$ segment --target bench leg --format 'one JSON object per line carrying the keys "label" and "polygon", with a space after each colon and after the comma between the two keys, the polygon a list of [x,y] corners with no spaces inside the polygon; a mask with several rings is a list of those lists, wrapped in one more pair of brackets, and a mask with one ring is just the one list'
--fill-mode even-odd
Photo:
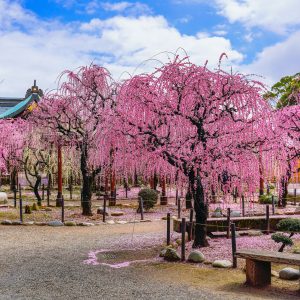
{"label": "bench leg", "polygon": [[258,261],[250,259],[246,259],[246,283],[252,286],[258,286],[262,287],[271,284],[271,262],[268,262]]}

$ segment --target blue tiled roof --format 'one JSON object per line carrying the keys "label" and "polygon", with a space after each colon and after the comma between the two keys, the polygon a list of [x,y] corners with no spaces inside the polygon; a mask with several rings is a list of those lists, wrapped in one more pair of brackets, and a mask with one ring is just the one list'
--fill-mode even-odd
{"label": "blue tiled roof", "polygon": [[0,98],[0,119],[11,118],[12,118],[18,115],[28,108],[27,107],[34,101],[38,101],[40,99],[39,98],[38,94],[32,94],[26,98]]}

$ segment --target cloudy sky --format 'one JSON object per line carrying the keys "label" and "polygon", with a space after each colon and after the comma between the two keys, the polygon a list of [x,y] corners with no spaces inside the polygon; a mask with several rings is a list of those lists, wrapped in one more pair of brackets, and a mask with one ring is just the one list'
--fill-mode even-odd
{"label": "cloudy sky", "polygon": [[168,58],[167,52],[184,54],[183,48],[195,63],[203,65],[207,59],[211,68],[216,66],[220,55],[224,52],[228,55],[228,60],[224,63],[233,67],[234,71],[260,75],[265,83],[272,84],[284,75],[293,74],[300,71],[300,0],[156,0],[126,1],[72,0],[0,0],[0,96],[24,96],[26,89],[32,85],[33,80],[37,79],[39,86],[45,90],[56,88],[58,75],[65,69],[73,69],[93,62],[107,67],[116,79],[126,77],[127,72],[131,74],[142,72],[151,69]]}

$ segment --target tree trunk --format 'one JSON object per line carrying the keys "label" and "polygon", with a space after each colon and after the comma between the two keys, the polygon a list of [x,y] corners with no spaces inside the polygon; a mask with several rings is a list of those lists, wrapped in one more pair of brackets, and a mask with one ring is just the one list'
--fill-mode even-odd
{"label": "tree trunk", "polygon": [[[286,245],[285,243],[282,243],[281,247],[279,248],[278,252],[283,252],[284,249]],[[294,234],[295,233],[290,233],[289,238],[291,238]]]}
{"label": "tree trunk", "polygon": [[194,208],[192,206],[192,200],[193,196],[191,192],[191,188],[189,187],[185,197],[186,207],[186,209],[190,209]]}
{"label": "tree trunk", "polygon": [[282,177],[280,182],[281,186],[281,192],[279,196],[278,206],[281,207],[286,207],[287,201],[288,189],[288,185],[287,181],[285,177]]}
{"label": "tree trunk", "polygon": [[11,174],[10,186],[10,190],[12,191],[16,188],[17,184],[17,172],[16,167],[13,167]]}
{"label": "tree trunk", "polygon": [[33,189],[35,195],[37,200],[37,205],[39,206],[43,205],[42,204],[41,200],[42,201],[40,194],[39,196],[39,188],[41,181],[41,177],[39,174],[36,178],[36,181],[34,186]]}
{"label": "tree trunk", "polygon": [[83,143],[81,147],[81,163],[82,183],[82,198],[81,202],[82,208],[82,215],[89,216],[93,215],[92,214],[91,204],[92,192],[92,185],[93,179],[88,169],[88,155],[87,144]]}
{"label": "tree trunk", "polygon": [[195,237],[194,242],[192,247],[195,248],[205,247],[209,246],[207,239],[207,233],[206,226],[208,215],[208,205],[209,204],[205,203],[204,191],[200,176],[195,177],[193,170],[189,176],[189,182],[194,201],[194,206],[196,222],[195,227]]}

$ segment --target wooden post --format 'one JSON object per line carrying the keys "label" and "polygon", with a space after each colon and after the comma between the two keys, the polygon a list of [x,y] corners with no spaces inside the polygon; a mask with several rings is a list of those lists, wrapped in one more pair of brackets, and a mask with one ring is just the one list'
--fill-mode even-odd
{"label": "wooden post", "polygon": [[259,286],[261,287],[269,285],[271,282],[271,262],[267,262],[254,260],[250,259],[246,259],[246,283],[250,285],[251,286]]}
{"label": "wooden post", "polygon": [[105,222],[106,216],[106,204],[108,196],[106,192],[104,196],[103,200],[104,198],[103,209],[103,222]]}
{"label": "wooden post", "polygon": [[230,227],[231,219],[230,221],[231,213],[231,209],[229,208],[227,208],[227,239],[231,238],[230,237]]}
{"label": "wooden post", "polygon": [[269,234],[270,232],[270,226],[269,211],[269,206],[267,203],[266,208],[266,233]]}
{"label": "wooden post", "polygon": [[162,191],[160,199],[160,205],[166,205],[168,204],[168,200],[166,194],[166,181],[165,176],[162,176],[161,179],[161,183]]}
{"label": "wooden post", "polygon": [[141,220],[144,220],[144,216],[143,205],[143,201],[142,197],[139,197],[139,203],[141,216]]}
{"label": "wooden post", "polygon": [[154,189],[154,177],[152,176],[151,175],[149,180],[150,188],[150,189]]}
{"label": "wooden post", "polygon": [[58,182],[58,191],[56,201],[56,207],[60,207],[62,204],[62,148],[60,144],[59,143],[57,150],[57,154],[58,172],[58,178],[57,176]]}
{"label": "wooden post", "polygon": [[47,189],[47,205],[49,208],[50,204],[50,187],[48,184]]}
{"label": "wooden post", "polygon": [[61,202],[61,220],[63,224],[64,222],[65,217],[64,219],[64,217],[65,213],[64,208],[65,208],[64,205],[64,199],[62,195]]}
{"label": "wooden post", "polygon": [[178,209],[178,219],[182,218],[181,217],[181,199],[179,196],[177,205]]}
{"label": "wooden post", "polygon": [[70,179],[69,189],[70,193],[70,200],[72,200],[73,196],[72,194],[73,190],[73,176],[71,172]]}
{"label": "wooden post", "polygon": [[193,209],[190,209],[190,217],[188,231],[188,241],[191,241],[192,240],[192,236],[193,222],[193,213],[194,213]]}
{"label": "wooden post", "polygon": [[14,187],[14,191],[13,189],[14,197],[14,206],[16,209],[17,203],[17,189],[15,185]]}
{"label": "wooden post", "polygon": [[297,190],[295,187],[294,192],[294,204],[296,207],[296,200],[297,194]]}
{"label": "wooden post", "polygon": [[46,185],[42,184],[42,200],[44,200],[45,186]]}
{"label": "wooden post", "polygon": [[233,268],[237,268],[237,264],[236,249],[236,233],[235,224],[233,223],[232,222],[230,226],[231,228],[231,233],[232,249],[233,266]]}
{"label": "wooden post", "polygon": [[20,222],[23,223],[23,214],[22,201],[22,197],[21,186],[19,183],[19,201],[20,217]]}
{"label": "wooden post", "polygon": [[127,178],[124,178],[124,182],[125,192],[125,197],[127,200],[128,196],[128,183]]}
{"label": "wooden post", "polygon": [[116,204],[116,180],[115,171],[111,170],[110,173],[110,191],[109,206],[115,206]]}
{"label": "wooden post", "polygon": [[245,214],[245,202],[244,195],[242,195],[242,215],[244,218]]}
{"label": "wooden post", "polygon": [[237,187],[235,187],[234,190],[233,194],[234,202],[237,203]]}
{"label": "wooden post", "polygon": [[272,195],[272,214],[275,215],[275,204],[274,195]]}
{"label": "wooden post", "polygon": [[167,213],[167,246],[171,245],[170,244],[170,222],[171,224],[170,220],[171,222],[170,217],[170,213]]}
{"label": "wooden post", "polygon": [[185,261],[185,241],[186,225],[186,219],[184,218],[182,218],[181,227],[182,238],[181,245],[181,261]]}

